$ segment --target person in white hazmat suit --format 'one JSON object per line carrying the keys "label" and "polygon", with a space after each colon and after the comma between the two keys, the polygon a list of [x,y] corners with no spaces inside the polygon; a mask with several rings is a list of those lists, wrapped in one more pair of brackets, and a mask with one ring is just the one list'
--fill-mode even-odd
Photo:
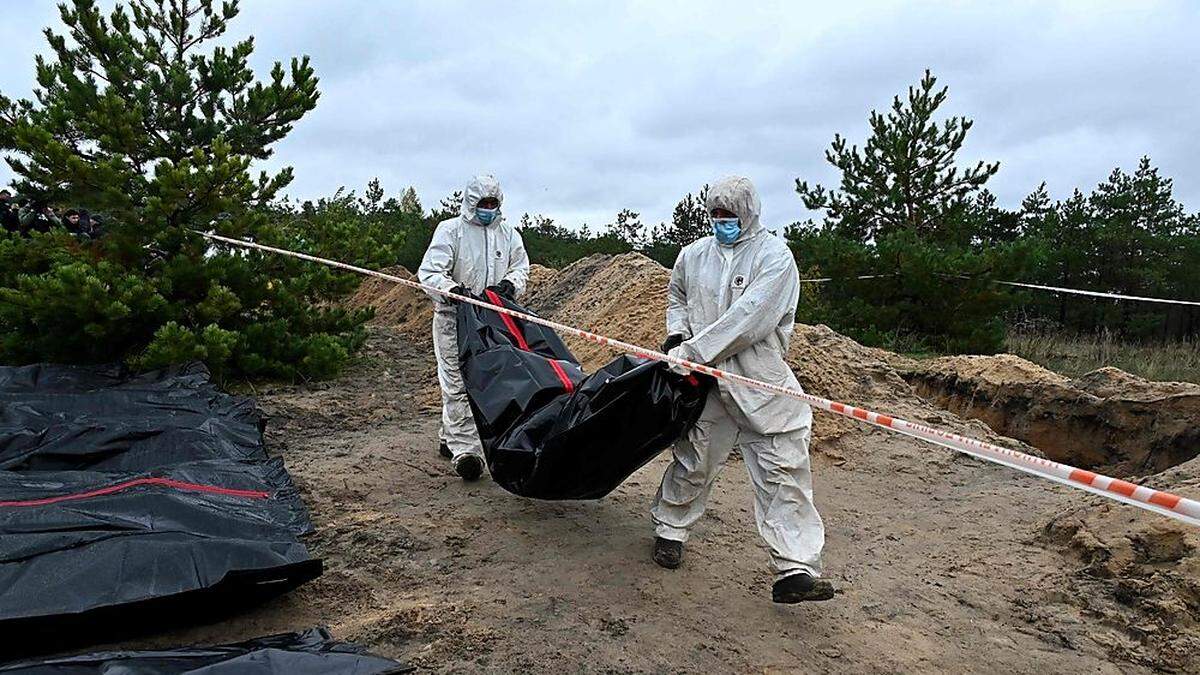
{"label": "person in white hazmat suit", "polygon": [[[820,579],[825,527],[814,505],[808,448],[812,418],[811,407],[801,401],[722,381],[712,389],[698,422],[676,446],[651,510],[656,535],[653,558],[661,567],[678,568],[690,530],[703,514],[710,490],[734,446],[740,449],[753,486],[757,529],[769,548],[774,581],[772,600],[785,603],[831,599],[835,591],[829,583]],[[760,200],[752,183],[742,176],[722,179],[709,189],[706,205],[715,233],[684,247],[677,258],[668,287],[667,340],[662,349],[671,355],[800,391],[800,385],[785,361],[799,295],[799,276],[793,255],[785,243],[760,225]]]}
{"label": "person in white hazmat suit", "polygon": [[[420,266],[418,276],[421,283],[444,291],[477,294],[489,289],[514,300],[524,292],[529,275],[529,260],[519,231],[505,221],[500,211],[503,200],[503,193],[497,180],[491,175],[476,176],[465,186],[460,216],[443,221],[438,225]],[[464,480],[475,480],[481,475],[484,463],[481,441],[474,423],[458,362],[455,303],[442,295],[430,292],[435,306],[432,330],[438,377],[442,395],[443,408],[439,450],[444,457],[450,458],[454,469]]]}

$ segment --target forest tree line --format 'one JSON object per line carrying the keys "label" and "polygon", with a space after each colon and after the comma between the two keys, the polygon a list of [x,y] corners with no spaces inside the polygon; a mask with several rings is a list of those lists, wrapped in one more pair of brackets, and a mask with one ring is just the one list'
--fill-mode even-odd
{"label": "forest tree line", "polygon": [[[417,266],[437,222],[458,212],[459,194],[426,209],[413,189],[390,199],[376,180],[360,195],[347,191],[300,205],[283,198],[293,170],[268,173],[254,169],[319,101],[318,77],[306,57],[275,64],[266,80],[257,80],[249,65],[254,40],[223,38],[239,10],[237,2],[152,3],[134,0],[103,10],[92,0],[61,5],[61,25],[46,29],[49,52],[37,61],[37,84],[32,99],[14,100],[0,92],[0,148],[15,174],[0,242],[0,364],[121,362],[140,369],[202,359],[219,378],[324,378],[338,373],[363,342],[369,312],[347,310],[338,301],[358,286],[359,277],[289,258],[212,245],[195,231],[212,231],[370,267]],[[1109,330],[1137,340],[1174,340],[1200,332],[1200,317],[1189,308],[1069,298],[1016,291],[992,282],[1013,280],[1130,294],[1196,300],[1200,282],[1199,221],[1173,198],[1171,183],[1145,158],[1133,170],[1118,170],[1093,190],[1054,203],[1041,185],[1016,210],[1001,207],[986,186],[998,163],[959,167],[957,155],[973,122],[936,115],[947,94],[929,73],[885,112],[871,114],[871,136],[860,148],[837,136],[825,155],[842,177],[834,188],[797,180],[798,199],[821,216],[784,230],[804,277],[834,277],[833,283],[805,286],[798,318],[826,324],[870,344],[907,344],[918,350],[986,353],[1000,348],[1007,325],[1020,316],[1079,331]],[[668,222],[650,225],[628,208],[593,228],[566,226],[540,214],[515,215],[533,261],[559,267],[592,254],[638,251],[669,267],[682,246],[710,232],[703,187],[681,199]]]}

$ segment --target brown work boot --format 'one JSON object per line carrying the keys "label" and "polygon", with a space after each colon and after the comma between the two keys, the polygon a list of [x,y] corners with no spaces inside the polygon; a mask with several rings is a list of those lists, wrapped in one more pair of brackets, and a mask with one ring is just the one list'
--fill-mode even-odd
{"label": "brown work boot", "polygon": [[656,563],[662,567],[669,569],[673,569],[677,568],[681,565],[683,552],[683,543],[678,541],[669,540],[661,537],[656,537],[654,545],[653,558]]}

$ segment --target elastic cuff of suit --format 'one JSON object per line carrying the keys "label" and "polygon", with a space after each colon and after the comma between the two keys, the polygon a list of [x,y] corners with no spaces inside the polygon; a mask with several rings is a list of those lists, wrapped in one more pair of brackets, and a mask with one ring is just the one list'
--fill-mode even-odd
{"label": "elastic cuff of suit", "polygon": [[820,572],[809,566],[805,565],[798,565],[785,571],[775,572],[773,581],[778,582],[788,577],[800,574],[806,574],[815,579],[821,578]]}

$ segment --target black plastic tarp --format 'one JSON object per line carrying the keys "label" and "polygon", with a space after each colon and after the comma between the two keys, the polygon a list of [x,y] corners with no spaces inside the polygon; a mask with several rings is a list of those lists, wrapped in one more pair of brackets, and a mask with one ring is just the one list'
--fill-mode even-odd
{"label": "black plastic tarp", "polygon": [[27,661],[0,667],[0,673],[7,675],[341,675],[380,675],[412,672],[412,668],[393,660],[369,654],[360,646],[333,640],[325,629],[315,628],[302,632],[271,636],[228,645],[135,651],[114,651]]}
{"label": "black plastic tarp", "polygon": [[260,461],[267,459],[262,442],[262,421],[251,399],[226,395],[213,384],[204,365],[195,363],[138,375],[128,374],[120,367],[72,367],[44,364],[0,369],[0,469],[14,471],[94,470],[107,471],[135,471],[206,459]]}
{"label": "black plastic tarp", "polygon": [[[505,489],[517,495],[548,500],[597,499],[607,495],[634,472],[672,444],[694,423],[702,411],[709,382],[671,372],[665,364],[622,355],[588,376],[553,330],[463,302],[457,307],[457,330],[460,366],[492,478]],[[490,292],[484,299],[525,313],[530,310]]]}
{"label": "black plastic tarp", "polygon": [[268,459],[263,446],[261,418],[251,401],[219,392],[202,366],[191,365],[135,376],[118,369],[42,365],[0,369],[0,573],[0,634],[16,648],[48,649],[216,617],[249,603],[284,592],[321,574],[321,561],[311,557],[300,538],[313,530],[308,513],[280,459]]}

